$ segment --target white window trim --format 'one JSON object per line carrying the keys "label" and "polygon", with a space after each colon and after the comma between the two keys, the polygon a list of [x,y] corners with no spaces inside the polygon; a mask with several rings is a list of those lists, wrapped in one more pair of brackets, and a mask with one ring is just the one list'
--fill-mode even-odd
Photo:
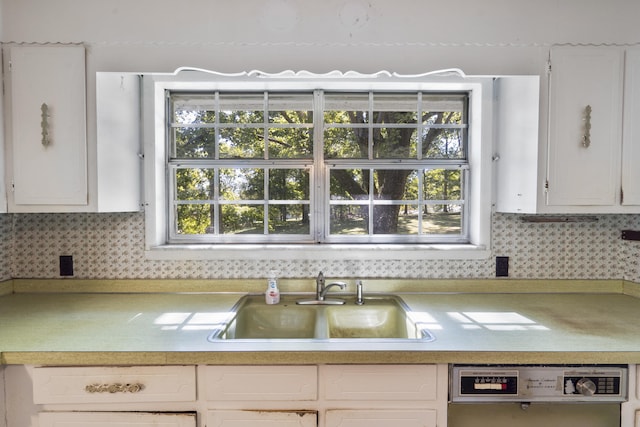
{"label": "white window trim", "polygon": [[[171,74],[143,74],[143,113],[145,168],[145,255],[147,259],[164,260],[233,260],[237,259],[276,260],[408,260],[431,259],[487,259],[490,255],[492,196],[493,86],[493,76],[465,77],[461,72],[431,73],[414,76],[401,76],[385,72],[368,75],[335,72],[319,75],[305,72],[295,73],[289,71],[274,75],[259,72],[224,74],[198,70],[179,70]],[[165,149],[166,90],[231,90],[239,88],[261,91],[292,89],[312,90],[320,87],[325,90],[356,90],[469,91],[469,163],[471,171],[469,233],[470,243],[464,244],[167,244],[167,227],[166,198],[168,194],[166,186]]]}

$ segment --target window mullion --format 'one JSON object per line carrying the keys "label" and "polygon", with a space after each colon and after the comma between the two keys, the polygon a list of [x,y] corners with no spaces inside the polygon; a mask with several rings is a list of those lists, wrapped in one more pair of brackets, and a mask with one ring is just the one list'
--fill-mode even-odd
{"label": "window mullion", "polygon": [[311,177],[310,196],[312,203],[311,212],[312,220],[315,230],[311,229],[316,242],[321,242],[325,240],[328,235],[330,215],[329,194],[329,174],[328,167],[324,160],[324,92],[320,90],[314,91],[313,107],[314,143],[313,147],[314,163],[314,173]]}
{"label": "window mullion", "polygon": [[263,220],[263,234],[269,234],[268,228],[269,224],[269,202],[270,200],[269,193],[270,173],[271,169],[267,167],[264,170],[264,200],[263,207],[264,205]]}
{"label": "window mullion", "polygon": [[221,222],[222,208],[219,202],[220,200],[220,194],[219,190],[220,186],[220,169],[217,165],[214,169],[214,179],[213,206],[214,212],[213,219],[214,223],[213,225],[216,236],[222,232],[220,226]]}
{"label": "window mullion", "polygon": [[374,130],[373,121],[373,92],[370,91],[368,95],[369,95],[368,106],[368,113],[369,117],[368,122],[368,157],[370,161],[374,158],[373,149],[373,142],[374,144],[373,135]]}
{"label": "window mullion", "polygon": [[268,102],[268,92],[265,91],[263,97],[263,130],[264,152],[264,158],[268,160],[270,158],[269,151],[269,122],[268,107],[269,109]]}
{"label": "window mullion", "polygon": [[220,156],[219,142],[220,140],[220,100],[219,93],[217,90],[214,94],[214,107],[215,117],[214,140],[214,158],[219,160]]}
{"label": "window mullion", "polygon": [[[418,92],[418,96],[417,115],[416,119],[417,123],[417,159],[422,161],[423,155],[423,149],[422,147],[424,128],[422,116],[423,113],[422,92]],[[421,225],[421,221],[419,221],[419,228]]]}

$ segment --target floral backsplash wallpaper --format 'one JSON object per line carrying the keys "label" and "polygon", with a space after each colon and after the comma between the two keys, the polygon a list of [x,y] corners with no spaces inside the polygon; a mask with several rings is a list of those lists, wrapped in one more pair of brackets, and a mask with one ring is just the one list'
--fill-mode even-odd
{"label": "floral backsplash wallpaper", "polygon": [[144,215],[140,213],[112,213],[104,214],[0,214],[0,279],[19,278],[59,278],[59,255],[72,255],[74,260],[74,277],[84,279],[173,279],[262,278],[269,269],[279,269],[281,277],[298,278],[314,277],[321,268],[333,277],[393,278],[495,278],[495,256],[509,256],[509,277],[517,279],[624,279],[640,282],[640,242],[621,240],[621,231],[625,229],[640,229],[640,215],[599,215],[594,222],[558,223],[526,223],[520,215],[494,214],[492,223],[493,255],[490,259],[478,260],[310,261],[213,261],[209,260],[187,261],[168,261],[146,260],[144,254]]}

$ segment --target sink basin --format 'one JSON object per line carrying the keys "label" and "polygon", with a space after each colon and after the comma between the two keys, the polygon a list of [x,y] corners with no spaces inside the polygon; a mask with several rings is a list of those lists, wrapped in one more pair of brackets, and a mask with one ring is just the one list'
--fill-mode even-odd
{"label": "sink basin", "polygon": [[412,319],[411,312],[399,296],[391,295],[379,295],[366,297],[364,305],[356,305],[354,298],[347,297],[345,305],[298,305],[295,301],[305,297],[298,295],[282,295],[280,305],[265,305],[264,295],[248,295],[241,298],[239,302],[232,308],[229,321],[214,331],[209,337],[209,341],[216,342],[223,340],[304,340],[308,341],[323,340],[392,340],[429,342],[436,339],[428,330]]}
{"label": "sink basin", "polygon": [[314,338],[317,315],[315,310],[311,307],[298,306],[294,303],[288,304],[284,302],[278,305],[265,305],[264,296],[244,296],[235,309],[235,315],[221,332],[220,339],[245,339]]}
{"label": "sink basin", "polygon": [[383,298],[374,299],[370,298],[362,306],[354,305],[335,307],[329,307],[325,309],[329,338],[377,338],[398,339],[421,338],[414,323],[409,318],[405,310],[395,299]]}

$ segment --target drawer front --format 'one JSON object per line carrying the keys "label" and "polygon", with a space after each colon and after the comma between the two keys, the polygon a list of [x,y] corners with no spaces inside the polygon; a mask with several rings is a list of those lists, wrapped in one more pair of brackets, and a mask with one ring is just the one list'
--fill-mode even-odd
{"label": "drawer front", "polygon": [[207,366],[201,368],[205,398],[209,401],[243,401],[247,400],[270,401],[317,400],[317,366]]}
{"label": "drawer front", "polygon": [[325,398],[329,400],[342,400],[417,401],[434,401],[437,397],[437,365],[328,365],[320,367],[320,375]]}
{"label": "drawer front", "polygon": [[195,366],[143,366],[136,367],[36,367],[33,374],[34,396],[34,404],[89,403],[169,402],[175,402],[196,401],[196,389]]}
{"label": "drawer front", "polygon": [[207,415],[207,421],[206,425],[209,427],[238,427],[242,426],[277,427],[315,427],[318,425],[317,420],[317,412],[313,411],[252,411],[244,410],[242,411],[210,411]]}
{"label": "drawer front", "polygon": [[437,427],[437,419],[435,410],[404,410],[331,410],[326,412],[326,427],[387,427],[391,426],[398,427]]}
{"label": "drawer front", "polygon": [[196,413],[180,413],[178,414],[170,413],[108,412],[43,412],[38,415],[39,427],[77,427],[81,426],[96,427],[196,427]]}

